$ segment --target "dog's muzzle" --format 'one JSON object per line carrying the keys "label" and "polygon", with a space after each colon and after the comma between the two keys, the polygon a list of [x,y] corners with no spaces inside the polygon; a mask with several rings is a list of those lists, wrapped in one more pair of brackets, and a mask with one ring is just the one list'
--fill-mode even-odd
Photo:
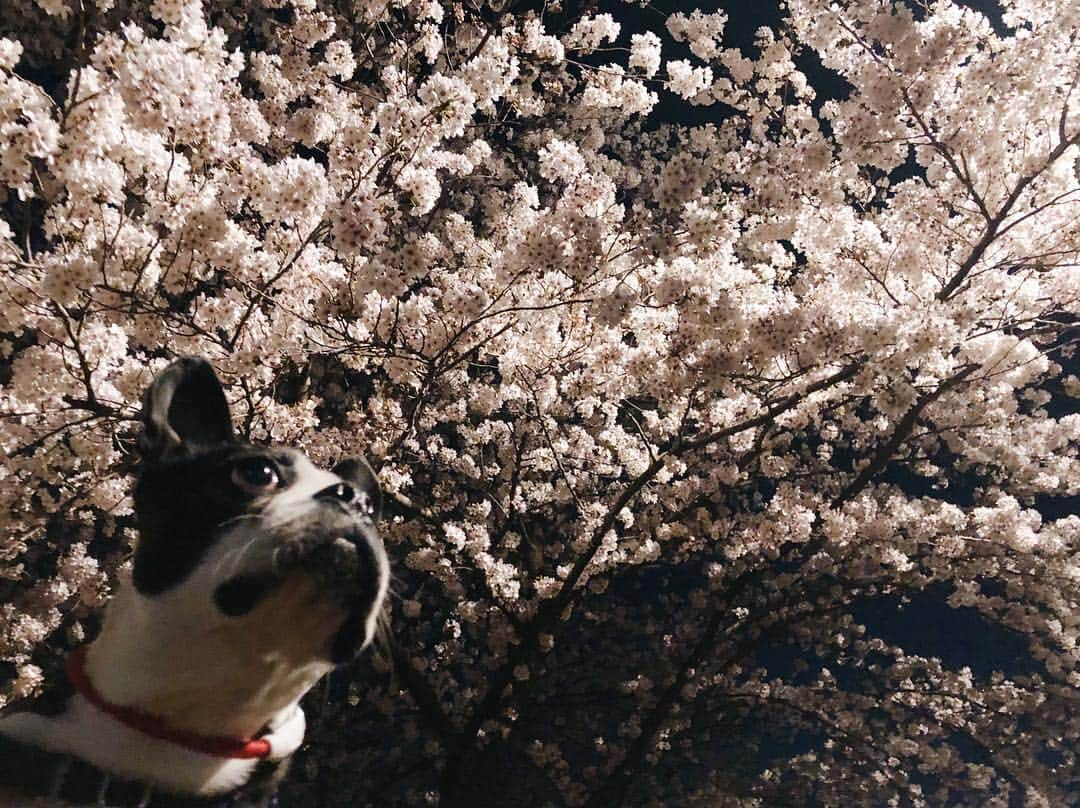
{"label": "dog's muzzle", "polygon": [[345,604],[355,607],[358,599],[368,598],[372,607],[379,593],[381,560],[376,550],[380,541],[373,524],[367,522],[354,525],[346,530],[322,530],[289,540],[276,550],[273,557],[274,571],[281,578],[297,570],[305,572],[313,577],[327,595],[342,600]]}
{"label": "dog's muzzle", "polygon": [[218,586],[214,594],[215,603],[224,615],[236,617],[246,614],[290,576],[299,573],[308,575],[315,581],[321,596],[336,602],[351,614],[369,615],[378,605],[386,563],[379,536],[372,520],[345,513],[345,509],[326,508],[301,523],[269,531],[274,545],[270,570],[240,573]]}

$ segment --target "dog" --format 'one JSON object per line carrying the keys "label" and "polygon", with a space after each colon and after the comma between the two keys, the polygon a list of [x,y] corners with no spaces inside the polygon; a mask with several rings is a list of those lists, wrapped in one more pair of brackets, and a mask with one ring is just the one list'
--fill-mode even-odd
{"label": "dog", "polygon": [[272,805],[288,760],[302,742],[306,721],[298,701],[330,669],[352,659],[373,640],[388,585],[389,567],[376,527],[382,498],[374,472],[362,458],[349,458],[324,471],[294,448],[252,445],[235,436],[225,392],[208,361],[190,357],[173,362],[153,380],[142,401],[141,460],[133,495],[138,534],[130,577],[108,604],[98,638],[69,655],[66,679],[34,703],[16,705],[0,715],[0,806],[27,806],[42,795],[61,805],[138,806],[142,808]]}

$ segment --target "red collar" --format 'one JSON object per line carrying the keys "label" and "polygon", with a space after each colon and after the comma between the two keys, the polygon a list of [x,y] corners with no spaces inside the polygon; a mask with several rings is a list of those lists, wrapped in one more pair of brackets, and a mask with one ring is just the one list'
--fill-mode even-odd
{"label": "red collar", "polygon": [[270,742],[264,739],[243,740],[224,736],[205,735],[169,728],[162,719],[134,708],[110,703],[97,691],[86,672],[85,667],[88,646],[84,645],[71,652],[67,661],[67,675],[73,686],[86,700],[124,725],[151,737],[173,743],[193,751],[225,758],[256,759],[268,757],[271,751]]}

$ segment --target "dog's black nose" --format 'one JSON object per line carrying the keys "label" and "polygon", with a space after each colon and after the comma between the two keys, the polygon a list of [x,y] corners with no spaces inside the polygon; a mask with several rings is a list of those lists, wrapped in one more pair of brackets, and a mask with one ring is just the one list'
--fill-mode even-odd
{"label": "dog's black nose", "polygon": [[314,495],[314,498],[318,500],[331,500],[347,504],[352,503],[355,499],[355,491],[351,486],[345,483],[337,483],[321,490]]}

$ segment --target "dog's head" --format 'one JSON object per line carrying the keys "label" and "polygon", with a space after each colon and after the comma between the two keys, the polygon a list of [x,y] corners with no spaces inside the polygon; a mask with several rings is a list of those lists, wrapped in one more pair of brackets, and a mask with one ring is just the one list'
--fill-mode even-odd
{"label": "dog's head", "polygon": [[[153,382],[143,398],[142,465],[133,495],[140,534],[134,560],[133,585],[143,598],[163,598],[224,628],[243,627],[244,619],[288,619],[300,616],[269,611],[275,598],[310,605],[334,625],[319,627],[326,640],[316,654],[335,664],[345,662],[371,641],[388,582],[388,564],[375,527],[382,499],[374,473],[362,457],[345,459],[329,470],[317,468],[303,453],[288,447],[251,445],[236,438],[224,392],[210,365],[202,359],[183,358],[168,366]],[[273,638],[273,627],[261,626]]]}

